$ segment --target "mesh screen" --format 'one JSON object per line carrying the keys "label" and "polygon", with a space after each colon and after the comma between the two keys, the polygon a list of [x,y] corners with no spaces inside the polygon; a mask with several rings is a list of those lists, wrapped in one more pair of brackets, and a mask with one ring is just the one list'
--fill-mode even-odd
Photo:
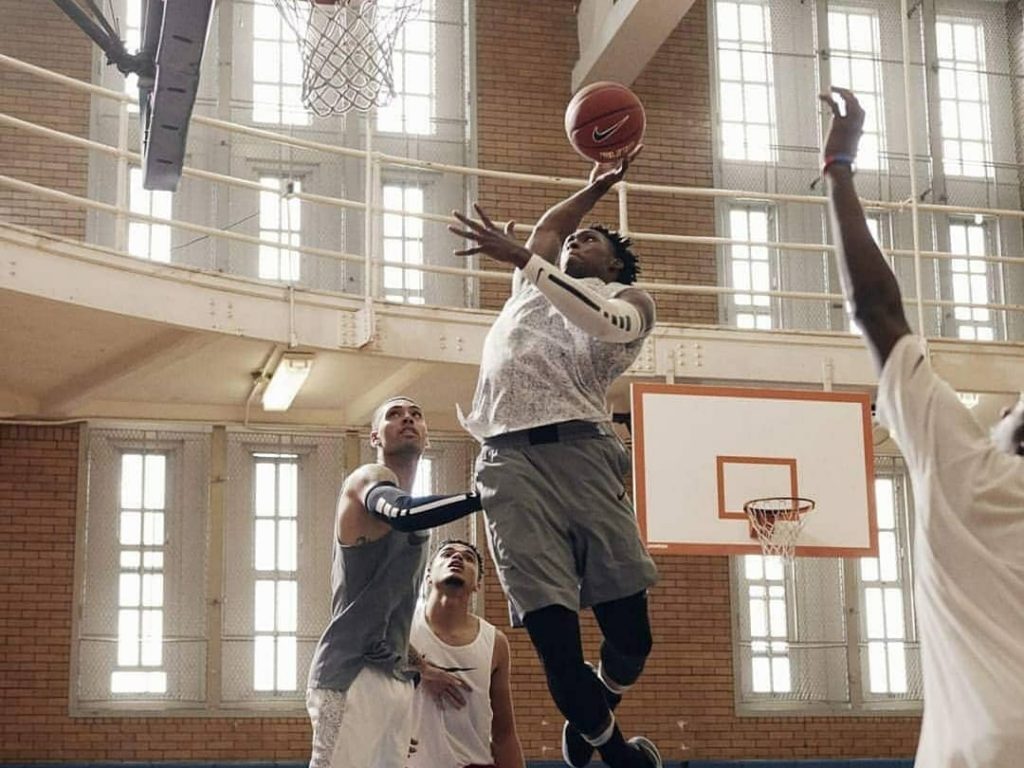
{"label": "mesh screen", "polygon": [[[228,440],[228,480],[226,494],[224,571],[222,699],[227,703],[272,698],[301,700],[304,696],[305,682],[313,649],[330,618],[330,580],[337,495],[346,471],[344,438],[331,436],[230,432]],[[297,504],[297,554],[295,570],[256,570],[255,499],[254,469],[257,455],[295,457],[298,467]],[[253,638],[255,622],[255,583],[257,579],[266,580],[280,579],[297,582],[297,621],[295,634],[297,649],[295,690],[269,693],[253,690],[254,670]]]}
{"label": "mesh screen", "polygon": [[[206,543],[209,432],[184,432],[125,429],[91,429],[88,433],[87,469],[89,479],[85,521],[86,539],[78,633],[78,675],[75,688],[78,704],[144,698],[198,702],[204,699],[206,627]],[[122,553],[141,551],[162,555],[162,588],[158,591],[163,630],[159,642],[159,663],[141,667],[136,664],[118,665],[119,616],[121,604],[135,605],[121,594]],[[155,540],[134,545],[123,524],[122,455],[146,452],[167,457],[162,514],[164,533]],[[166,672],[167,693],[138,695],[116,694],[111,690],[111,674],[117,669]]]}

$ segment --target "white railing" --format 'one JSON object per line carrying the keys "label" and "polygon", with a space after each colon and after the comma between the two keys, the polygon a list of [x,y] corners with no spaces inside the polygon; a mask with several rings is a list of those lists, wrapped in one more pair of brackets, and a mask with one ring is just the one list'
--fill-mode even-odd
{"label": "white railing", "polygon": [[[463,279],[508,282],[508,272],[426,263],[407,266],[385,261],[373,246],[381,217],[389,212],[445,226],[449,216],[389,209],[380,204],[379,180],[381,168],[400,167],[479,178],[576,189],[584,184],[583,180],[460,166],[391,155],[374,150],[370,144],[362,149],[342,147],[195,114],[193,124],[258,140],[337,157],[363,159],[368,165],[363,201],[306,192],[283,193],[309,204],[364,213],[364,252],[359,254],[311,245],[286,246],[287,250],[333,262],[362,263],[365,277],[360,294],[366,301],[371,318],[374,303],[380,300],[380,273],[386,265]],[[1002,332],[1008,340],[1018,339],[1009,318],[1024,318],[1024,305],[997,302],[968,304],[943,297],[921,299],[925,280],[923,264],[968,259],[996,266],[1024,265],[1024,256],[979,256],[922,249],[919,238],[921,213],[1023,220],[1023,211],[985,207],[963,207],[921,203],[913,182],[909,198],[900,201],[862,200],[864,208],[912,218],[913,248],[883,248],[883,252],[897,265],[903,260],[912,263],[912,291],[905,291],[904,301],[912,308],[919,328],[926,328],[924,308],[945,309],[955,308],[984,309],[1003,314]],[[735,246],[765,247],[784,260],[790,254],[830,254],[835,248],[825,243],[736,240],[728,237],[635,231],[629,227],[629,201],[631,193],[662,195],[677,199],[753,200],[779,204],[795,204],[823,208],[827,203],[823,196],[771,193],[697,187],[681,187],[624,181],[617,185],[619,229],[638,242],[721,247]],[[131,210],[119,194],[120,205],[90,199],[0,174],[0,187],[70,206],[113,216],[116,221],[132,220],[253,246],[253,260],[258,246],[281,248],[282,243],[194,222],[156,217]],[[723,297],[756,294],[777,302],[815,302],[828,309],[842,300],[839,294],[813,291],[740,289],[723,286],[641,281],[638,286],[660,293]],[[127,131],[119,131],[120,146],[113,146],[36,124],[9,114],[0,113],[0,125],[61,145],[94,152],[125,165],[140,163],[140,155],[127,148]],[[133,99],[125,93],[95,86],[1,54],[0,65],[96,97],[120,102],[124,118]],[[259,182],[198,168],[185,167],[182,176],[213,184],[259,192],[282,193]],[[799,326],[794,329],[847,333],[845,329]],[[529,232],[530,224],[518,223],[517,232]]]}

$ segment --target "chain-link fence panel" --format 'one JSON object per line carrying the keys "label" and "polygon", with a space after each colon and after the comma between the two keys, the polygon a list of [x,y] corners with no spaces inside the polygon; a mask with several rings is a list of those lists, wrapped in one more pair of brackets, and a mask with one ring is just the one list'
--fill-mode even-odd
{"label": "chain-link fence panel", "polygon": [[225,524],[222,666],[222,699],[225,703],[290,699],[301,702],[313,649],[331,617],[331,572],[338,491],[348,469],[345,465],[345,439],[339,436],[235,431],[229,433],[228,442]]}
{"label": "chain-link fence panel", "polygon": [[156,700],[198,703],[205,699],[206,649],[206,546],[208,503],[209,431],[192,432],[133,429],[89,429],[87,458],[88,492],[85,514],[85,545],[77,630],[77,678],[73,685],[76,706],[102,706],[117,702]]}

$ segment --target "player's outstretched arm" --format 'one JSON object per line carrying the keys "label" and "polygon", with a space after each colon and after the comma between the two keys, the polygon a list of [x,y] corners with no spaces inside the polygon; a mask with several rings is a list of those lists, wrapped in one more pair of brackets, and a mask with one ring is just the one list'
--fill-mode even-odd
{"label": "player's outstretched arm", "polygon": [[520,742],[516,728],[510,681],[510,652],[508,640],[502,632],[496,631],[494,646],[495,667],[492,673],[490,691],[492,713],[492,755],[496,768],[525,768],[525,763]]}
{"label": "player's outstretched arm", "polygon": [[613,164],[595,163],[592,169],[588,186],[548,209],[537,222],[526,244],[526,249],[552,263],[557,262],[563,243],[567,237],[579,228],[583,218],[610,189],[623,178],[630,165],[644,147],[639,144],[627,157]]}
{"label": "player's outstretched arm", "polygon": [[897,341],[910,332],[896,278],[871,235],[853,182],[852,163],[855,158],[864,120],[864,112],[851,91],[833,86],[832,91],[841,97],[846,107],[844,115],[832,94],[819,96],[832,110],[832,122],[824,151],[824,174],[827,180],[831,215],[838,264],[844,296],[851,306],[853,315],[865,333],[880,371]]}
{"label": "player's outstretched arm", "polygon": [[346,480],[339,498],[337,532],[338,541],[345,545],[358,545],[380,538],[391,529],[406,531],[424,530],[458,519],[481,509],[480,501],[476,493],[463,493],[446,496],[412,497],[397,486],[398,478],[390,469],[381,464],[366,464],[355,470]]}
{"label": "player's outstretched arm", "polygon": [[416,497],[397,487],[396,482],[389,480],[382,480],[365,487],[362,497],[364,507],[372,516],[397,530],[406,532],[423,530],[450,523],[482,509],[480,498],[476,493],[470,492],[448,495],[432,495]]}
{"label": "player's outstretched arm", "polygon": [[582,281],[567,275],[556,266],[519,244],[512,235],[513,222],[508,222],[503,229],[495,224],[478,204],[473,205],[481,221],[469,218],[456,211],[452,213],[461,226],[449,225],[447,229],[456,235],[474,241],[477,245],[454,252],[458,255],[483,253],[497,260],[514,265],[525,279],[533,283],[560,313],[582,330],[600,340],[615,343],[627,343],[643,337],[654,324],[654,302],[647,293],[635,288],[628,288],[614,298],[607,298],[588,286]]}

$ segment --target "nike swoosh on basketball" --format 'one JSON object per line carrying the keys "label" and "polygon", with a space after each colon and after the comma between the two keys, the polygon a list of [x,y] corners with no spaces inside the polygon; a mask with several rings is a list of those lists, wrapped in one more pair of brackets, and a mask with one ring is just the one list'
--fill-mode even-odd
{"label": "nike swoosh on basketball", "polygon": [[595,127],[592,136],[594,142],[602,142],[611,136],[628,121],[630,116],[627,115],[608,128],[601,130]]}

